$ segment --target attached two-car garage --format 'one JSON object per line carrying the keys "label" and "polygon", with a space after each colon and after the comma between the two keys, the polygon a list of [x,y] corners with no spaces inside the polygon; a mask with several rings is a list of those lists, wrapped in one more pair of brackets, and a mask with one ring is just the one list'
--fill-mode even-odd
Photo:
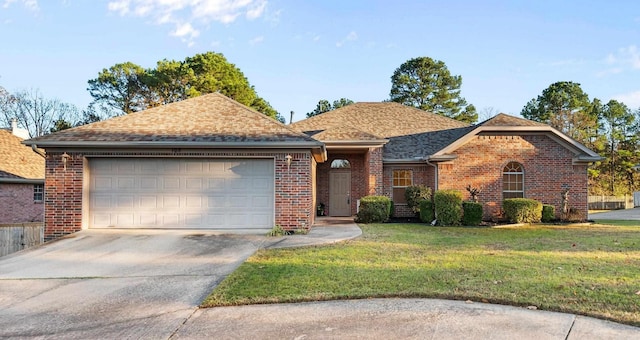
{"label": "attached two-car garage", "polygon": [[263,159],[242,158],[224,159],[200,158],[88,158],[89,170],[89,216],[88,227],[93,228],[177,228],[200,229],[271,229],[274,223],[274,162],[273,158]]}

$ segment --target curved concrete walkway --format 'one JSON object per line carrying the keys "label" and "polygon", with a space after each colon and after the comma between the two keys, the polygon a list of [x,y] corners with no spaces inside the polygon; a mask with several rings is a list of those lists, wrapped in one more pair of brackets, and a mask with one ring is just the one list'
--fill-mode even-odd
{"label": "curved concrete walkway", "polygon": [[[519,307],[434,299],[390,299],[347,300],[286,304],[256,305],[198,309],[174,335],[171,339],[250,339],[426,339],[537,339],[640,339],[640,328],[577,315],[526,309]],[[263,244],[266,249],[327,244],[355,238],[361,235],[361,229],[350,219],[321,219],[307,235],[286,236]]]}

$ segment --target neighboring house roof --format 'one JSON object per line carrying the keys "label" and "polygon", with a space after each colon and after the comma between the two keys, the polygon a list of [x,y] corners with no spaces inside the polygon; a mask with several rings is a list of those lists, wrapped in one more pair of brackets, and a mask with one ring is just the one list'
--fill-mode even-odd
{"label": "neighboring house roof", "polygon": [[31,182],[35,180],[43,183],[45,175],[45,159],[31,148],[22,144],[22,139],[14,135],[9,131],[0,128],[0,182]]}
{"label": "neighboring house roof", "polygon": [[252,147],[264,148],[273,147],[306,148],[316,149],[317,154],[325,154],[324,145],[316,140],[254,110],[218,93],[209,94],[90,124],[65,130],[26,141],[28,145],[35,144],[41,147],[60,147],[69,146],[92,147],[208,147],[216,146],[225,147]]}

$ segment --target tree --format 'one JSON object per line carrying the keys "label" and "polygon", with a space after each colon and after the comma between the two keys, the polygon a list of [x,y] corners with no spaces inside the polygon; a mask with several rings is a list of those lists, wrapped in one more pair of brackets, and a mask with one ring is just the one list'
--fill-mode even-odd
{"label": "tree", "polygon": [[[601,118],[601,127],[604,133],[607,137],[607,147],[605,151],[606,160],[600,165],[601,171],[608,170],[609,189],[611,195],[628,193],[633,181],[633,171],[632,167],[637,163],[636,149],[634,140],[637,138],[634,126],[635,116],[626,105],[615,100],[610,100],[603,108]],[[621,190],[617,190],[616,182],[618,182]]]}
{"label": "tree", "polygon": [[306,116],[308,118],[333,110],[355,103],[351,100],[346,98],[342,98],[338,100],[334,100],[332,105],[326,98],[318,101],[316,108],[312,111],[307,113]]}
{"label": "tree", "polygon": [[29,131],[30,138],[36,137],[50,133],[52,129],[55,129],[56,122],[63,121],[67,122],[76,120],[78,116],[78,110],[74,105],[62,102],[57,99],[50,99],[46,98],[37,90],[25,90],[17,93],[11,96],[11,100],[7,101],[7,104],[1,107],[2,117],[6,126],[10,126],[13,119],[17,119],[19,124]]}
{"label": "tree", "polygon": [[102,71],[96,79],[89,80],[89,91],[94,99],[92,104],[106,109],[110,112],[109,116],[125,114],[194,97],[208,93],[219,92],[272,118],[283,121],[277,111],[263,98],[259,97],[242,72],[233,64],[229,63],[221,53],[207,52],[188,57],[184,61],[164,60],[159,61],[154,69],[145,69],[135,64],[128,62],[115,65]]}
{"label": "tree", "polygon": [[146,76],[146,71],[140,66],[130,62],[125,62],[113,66],[100,72],[98,78],[87,81],[89,85],[88,90],[94,99],[94,103],[103,107],[111,111],[113,116],[131,113],[145,109],[147,107],[143,98],[144,89],[143,80]]}
{"label": "tree", "polygon": [[346,98],[341,98],[338,100],[334,100],[332,109],[336,109],[355,103],[351,100]]}
{"label": "tree", "polygon": [[390,93],[390,100],[396,102],[465,122],[470,123],[477,121],[477,113],[475,107],[468,105],[466,101],[460,94],[460,89],[462,82],[462,76],[452,76],[444,62],[425,57],[418,57],[407,61],[398,67],[391,77],[392,85]]}
{"label": "tree", "polygon": [[599,101],[592,103],[589,99],[588,95],[581,89],[580,84],[568,81],[560,81],[552,84],[541,93],[538,97],[531,100],[526,104],[521,113],[524,118],[548,124],[566,134],[576,140],[584,144],[588,144],[597,134],[599,110],[596,105]]}

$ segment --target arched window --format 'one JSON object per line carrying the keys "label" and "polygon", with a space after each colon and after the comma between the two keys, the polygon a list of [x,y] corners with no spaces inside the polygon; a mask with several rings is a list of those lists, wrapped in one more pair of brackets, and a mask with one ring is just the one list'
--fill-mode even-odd
{"label": "arched window", "polygon": [[524,170],[521,164],[517,162],[510,162],[503,168],[503,199],[514,198],[524,198]]}
{"label": "arched window", "polygon": [[350,164],[348,160],[342,159],[336,159],[332,161],[331,166],[332,169],[350,169]]}

